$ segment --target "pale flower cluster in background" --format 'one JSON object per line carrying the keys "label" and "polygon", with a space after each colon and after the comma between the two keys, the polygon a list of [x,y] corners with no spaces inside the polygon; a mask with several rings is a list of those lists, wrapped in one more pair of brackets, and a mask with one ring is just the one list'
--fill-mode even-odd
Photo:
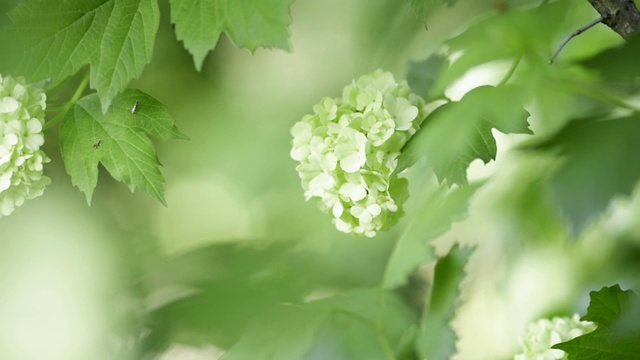
{"label": "pale flower cluster in background", "polygon": [[555,317],[551,319],[542,319],[528,325],[524,337],[519,340],[523,349],[522,353],[515,355],[514,360],[546,360],[567,359],[567,355],[564,351],[550,348],[556,344],[567,341],[595,330],[596,326],[593,322],[580,321],[578,313],[571,317]]}
{"label": "pale flower cluster in background", "polygon": [[314,113],[306,116],[292,127],[291,131],[293,138],[291,157],[301,163],[296,168],[300,176],[306,199],[318,198],[321,209],[332,215],[336,228],[342,232],[373,237],[377,231],[386,229],[395,223],[402,212],[401,206],[407,195],[407,180],[392,175],[397,166],[397,159],[402,148],[417,130],[425,117],[424,100],[412,93],[405,81],[397,82],[391,73],[378,70],[372,74],[363,76],[344,88],[342,98],[325,98],[313,107]]}
{"label": "pale flower cluster in background", "polygon": [[39,150],[45,141],[42,133],[46,104],[46,96],[42,90],[26,84],[24,79],[0,75],[0,217],[7,216],[27,200],[40,196],[50,181],[49,177],[43,176],[43,163],[50,161],[43,151]]}

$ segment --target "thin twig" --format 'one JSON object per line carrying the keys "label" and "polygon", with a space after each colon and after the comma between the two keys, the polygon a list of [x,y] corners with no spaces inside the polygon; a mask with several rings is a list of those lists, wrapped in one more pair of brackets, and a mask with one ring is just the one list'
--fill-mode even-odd
{"label": "thin twig", "polygon": [[561,51],[567,44],[568,42],[576,36],[581,34],[592,27],[600,23],[604,20],[603,16],[600,16],[600,17],[572,33],[568,38],[563,41],[563,42],[555,52],[549,61],[549,64],[552,64],[555,59]]}
{"label": "thin twig", "polygon": [[50,128],[60,121],[69,110],[70,108],[74,106],[76,102],[80,99],[89,82],[89,72],[86,73],[73,95],[72,98],[55,117],[51,120],[45,123],[42,130],[44,131]]}

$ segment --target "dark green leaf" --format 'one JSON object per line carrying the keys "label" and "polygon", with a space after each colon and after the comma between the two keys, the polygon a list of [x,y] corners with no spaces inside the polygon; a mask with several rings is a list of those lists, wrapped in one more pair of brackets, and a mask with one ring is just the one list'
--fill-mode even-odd
{"label": "dark green leaf", "polygon": [[420,265],[436,257],[428,242],[448,230],[452,222],[460,220],[466,216],[469,199],[482,184],[477,183],[451,190],[444,185],[440,185],[434,193],[428,195],[428,199],[419,211],[413,222],[408,229],[397,242],[387,263],[382,284],[385,289],[391,289],[405,284],[409,276]]}
{"label": "dark green leaf", "polygon": [[446,256],[439,260],[435,268],[434,281],[429,302],[425,307],[421,324],[421,331],[418,337],[416,345],[421,358],[440,360],[450,359],[455,352],[456,334],[448,324],[452,319],[457,306],[460,293],[459,286],[465,276],[464,268],[475,248],[469,247],[461,248],[456,244]]}
{"label": "dark green leaf", "polygon": [[[618,285],[606,287],[597,292],[591,292],[591,301],[587,313],[581,320],[596,322],[598,326],[595,331],[578,337],[572,340],[555,345],[554,348],[560,349],[568,353],[569,360],[628,360],[637,359],[640,351],[640,318],[629,319],[629,315],[637,317],[640,300],[636,294],[630,290],[622,291]],[[635,324],[632,328],[619,326],[622,321]]]}
{"label": "dark green leaf", "polygon": [[248,326],[283,303],[299,303],[304,295],[312,290],[312,284],[305,279],[306,275],[294,261],[302,254],[299,250],[292,255],[296,243],[279,243],[266,245],[262,242],[258,244],[220,243],[196,250],[164,261],[147,274],[147,280],[160,289],[188,289],[192,292],[187,296],[175,299],[152,311],[149,316],[152,324],[152,331],[147,342],[149,351],[157,351],[167,347],[176,342],[199,346],[211,344],[224,348],[228,348],[238,341]]}
{"label": "dark green leaf", "polygon": [[640,69],[637,65],[637,60],[640,56],[640,36],[634,36],[618,47],[604,51],[591,58],[581,62],[582,65],[599,73],[604,78],[609,81],[629,80],[640,76]]}
{"label": "dark green leaf", "polygon": [[470,91],[458,102],[449,103],[440,107],[427,117],[421,128],[403,149],[398,161],[398,168],[394,171],[399,172],[410,166],[425,154],[440,182],[446,181],[450,184],[467,184],[466,171],[468,166],[474,159],[481,159],[486,163],[495,158],[497,149],[491,130],[495,129],[505,133],[522,133],[531,134],[527,120],[529,113],[523,109],[523,104],[525,95],[522,89],[511,86],[496,87],[483,86]]}
{"label": "dark green leaf", "polygon": [[[377,331],[391,343],[399,343],[403,331],[410,325],[411,315],[405,305],[395,296],[375,290],[365,290],[352,292],[298,305],[282,305],[257,321],[247,331],[240,341],[231,348],[223,358],[225,360],[264,359],[298,359],[353,358],[368,351],[376,359],[384,359],[384,352],[377,336]],[[384,321],[386,327],[378,328],[378,321]],[[332,331],[322,331],[325,326]],[[384,299],[380,298],[383,293]]]}
{"label": "dark green leaf", "polygon": [[433,94],[432,89],[443,70],[449,66],[449,62],[445,56],[440,54],[434,54],[422,62],[410,62],[407,76],[407,80],[413,92],[423,97],[425,100],[429,101],[433,98],[443,94]]}
{"label": "dark green leaf", "polygon": [[261,1],[247,0],[170,0],[171,8],[171,18],[175,26],[177,38],[184,42],[186,48],[193,56],[196,68],[200,70],[207,53],[215,47],[222,32],[226,32],[237,46],[246,48],[253,52],[258,46],[279,48],[289,50],[288,36],[288,27],[291,22],[289,8],[293,0],[265,0]]}
{"label": "dark green leaf", "polygon": [[[132,191],[138,186],[164,204],[163,185],[164,180],[159,169],[160,164],[157,158],[155,148],[148,136],[153,136],[161,140],[186,138],[176,127],[173,119],[167,111],[166,107],[150,96],[138,90],[128,89],[116,97],[111,108],[106,114],[102,114],[99,97],[95,94],[84,97],[65,115],[60,131],[61,151],[67,173],[72,177],[72,183],[84,192],[89,204],[98,178],[98,163],[102,163],[114,179],[124,182]],[[136,112],[132,107],[137,103]]]}
{"label": "dark green leaf", "polygon": [[124,88],[131,79],[139,76],[152,55],[154,41],[159,22],[159,10],[156,0],[73,0],[63,1],[31,0],[20,5],[9,13],[13,24],[6,28],[0,35],[0,47],[12,50],[4,52],[0,59],[0,65],[6,72],[26,76],[32,82],[52,78],[56,83],[75,73],[84,65],[91,64],[91,86],[98,91],[102,104],[102,111],[105,112],[114,97]]}
{"label": "dark green leaf", "polygon": [[552,149],[564,156],[565,161],[550,180],[551,193],[576,230],[580,230],[590,218],[602,212],[616,195],[629,195],[640,178],[640,167],[629,161],[630,154],[640,154],[640,143],[638,139],[640,132],[640,115],[609,120],[601,118],[593,118],[573,121],[555,136],[538,147],[538,149]]}

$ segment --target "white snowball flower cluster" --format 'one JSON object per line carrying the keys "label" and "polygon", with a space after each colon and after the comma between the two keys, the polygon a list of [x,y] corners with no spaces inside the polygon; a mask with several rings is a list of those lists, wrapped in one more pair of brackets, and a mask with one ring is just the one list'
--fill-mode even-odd
{"label": "white snowball flower cluster", "polygon": [[572,339],[595,330],[596,326],[593,322],[580,321],[578,314],[574,314],[572,318],[566,317],[555,317],[551,320],[547,319],[542,319],[534,323],[529,324],[524,337],[520,339],[521,344],[523,349],[522,353],[515,355],[514,360],[544,360],[567,359],[567,355],[564,351],[557,349],[551,349],[552,346],[559,343],[568,341]]}
{"label": "white snowball flower cluster", "polygon": [[293,138],[290,156],[301,163],[296,168],[300,176],[306,199],[318,198],[321,209],[332,215],[336,228],[342,232],[373,237],[377,231],[386,229],[395,223],[402,213],[402,205],[407,195],[407,183],[405,179],[391,176],[397,165],[397,158],[402,148],[416,131],[426,116],[424,109],[424,100],[412,93],[405,81],[397,82],[391,73],[378,70],[371,74],[363,76],[344,88],[342,98],[325,98],[313,108],[314,114],[305,116],[294,125],[291,131]]}
{"label": "white snowball flower cluster", "polygon": [[26,84],[25,79],[0,75],[0,217],[9,215],[26,200],[42,195],[45,188],[50,182],[49,178],[42,175],[43,169],[43,164],[49,161],[46,155],[39,149],[44,142],[44,137],[42,133],[46,104],[46,96],[42,90]]}

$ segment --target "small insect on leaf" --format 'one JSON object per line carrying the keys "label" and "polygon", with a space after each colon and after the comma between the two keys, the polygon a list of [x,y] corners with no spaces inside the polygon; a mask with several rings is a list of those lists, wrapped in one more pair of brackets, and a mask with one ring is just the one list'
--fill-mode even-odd
{"label": "small insect on leaf", "polygon": [[131,110],[131,113],[134,114],[137,110],[139,105],[139,101],[136,101]]}
{"label": "small insect on leaf", "polygon": [[102,141],[103,140],[99,139],[94,143],[93,148],[96,149],[101,145]]}

